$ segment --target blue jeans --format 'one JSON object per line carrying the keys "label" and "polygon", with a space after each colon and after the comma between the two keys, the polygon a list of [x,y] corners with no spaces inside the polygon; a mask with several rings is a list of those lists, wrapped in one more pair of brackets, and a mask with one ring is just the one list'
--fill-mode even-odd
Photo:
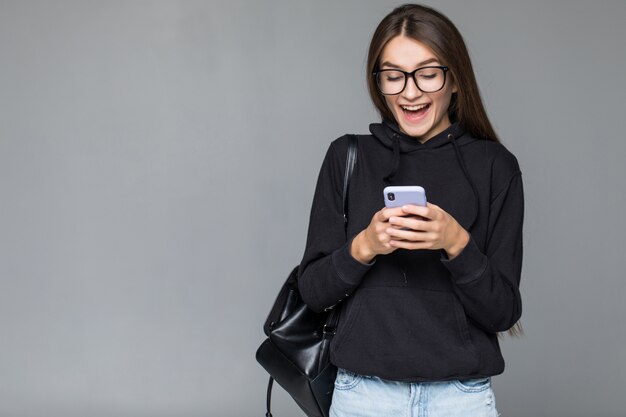
{"label": "blue jeans", "polygon": [[372,376],[363,376],[339,367],[335,383],[329,417],[468,417],[498,417],[494,395],[491,385],[491,377],[477,379],[415,383],[392,381]]}

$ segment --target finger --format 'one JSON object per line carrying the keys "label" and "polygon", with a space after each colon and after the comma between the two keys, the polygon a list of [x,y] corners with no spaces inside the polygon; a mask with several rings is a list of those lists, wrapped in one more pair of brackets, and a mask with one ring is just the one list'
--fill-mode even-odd
{"label": "finger", "polygon": [[389,219],[389,223],[394,226],[400,228],[405,227],[417,231],[434,231],[434,225],[432,221],[428,220],[422,220],[422,218],[412,217],[398,217],[394,216]]}
{"label": "finger", "polygon": [[403,205],[402,208],[404,215],[408,214],[415,215],[423,217],[427,219],[431,219],[434,217],[435,209],[431,207],[426,206],[426,207],[422,206],[412,205]]}
{"label": "finger", "polygon": [[375,214],[374,219],[379,222],[385,222],[389,219],[388,218],[386,215],[386,208],[384,208],[380,210]]}
{"label": "finger", "polygon": [[434,216],[433,215],[432,219],[436,220],[440,218],[445,214],[448,213],[440,207],[434,204],[427,202],[427,208],[431,210]]}
{"label": "finger", "polygon": [[403,210],[402,207],[397,207],[393,208],[384,208],[380,211],[381,215],[380,221],[388,221],[389,218],[393,216],[402,216],[406,215]]}
{"label": "finger", "polygon": [[430,233],[418,231],[398,229],[390,227],[386,229],[386,233],[390,236],[391,240],[403,240],[415,242],[423,242],[432,239],[432,235]]}
{"label": "finger", "polygon": [[399,240],[391,240],[389,243],[390,246],[397,249],[406,249],[411,250],[426,249],[430,249],[432,245],[428,242],[418,242]]}

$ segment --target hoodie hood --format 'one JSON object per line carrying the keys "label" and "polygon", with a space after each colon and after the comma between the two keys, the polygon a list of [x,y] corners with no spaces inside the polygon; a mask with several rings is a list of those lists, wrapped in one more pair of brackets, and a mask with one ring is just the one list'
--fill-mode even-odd
{"label": "hoodie hood", "polygon": [[387,119],[383,119],[382,123],[374,123],[370,124],[369,129],[373,136],[378,140],[386,147],[390,149],[395,150],[397,144],[399,153],[407,153],[419,150],[428,149],[434,149],[450,144],[449,134],[459,141],[465,132],[458,123],[453,123],[443,131],[421,144],[417,139],[402,132],[396,122]]}
{"label": "hoodie hood", "polygon": [[417,139],[402,132],[396,122],[387,119],[383,119],[382,123],[376,123],[370,124],[369,129],[373,136],[387,148],[393,151],[392,163],[387,174],[384,179],[387,184],[391,183],[399,169],[400,163],[400,154],[409,153],[426,150],[432,150],[448,146],[452,146],[456,155],[456,159],[461,169],[468,184],[471,188],[474,196],[475,209],[475,215],[468,229],[474,224],[479,212],[479,202],[477,189],[468,172],[459,146],[470,142],[474,139],[467,135],[458,123],[453,123],[443,131],[421,144]]}

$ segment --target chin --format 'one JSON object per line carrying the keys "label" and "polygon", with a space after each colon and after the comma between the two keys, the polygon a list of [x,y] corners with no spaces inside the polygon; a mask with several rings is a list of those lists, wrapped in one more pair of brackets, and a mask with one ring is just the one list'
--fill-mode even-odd
{"label": "chin", "polygon": [[[401,131],[408,135],[416,138],[421,139],[428,135],[432,131],[434,127],[432,121],[424,121],[420,123],[415,125],[402,121],[398,123]],[[400,119],[396,115],[396,120]]]}
{"label": "chin", "polygon": [[412,137],[414,137],[418,139],[421,139],[431,130],[427,128],[401,126],[401,130],[408,135]]}

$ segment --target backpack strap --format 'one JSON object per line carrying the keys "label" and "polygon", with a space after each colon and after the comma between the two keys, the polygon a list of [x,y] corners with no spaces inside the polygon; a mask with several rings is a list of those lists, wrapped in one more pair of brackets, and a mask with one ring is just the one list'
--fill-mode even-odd
{"label": "backpack strap", "polygon": [[[350,182],[357,159],[357,137],[353,133],[349,135],[349,144],[346,159],[346,163],[343,188],[343,205],[344,229],[347,239],[348,213],[349,213],[348,208],[349,202],[348,195]],[[334,305],[326,310],[331,310],[331,311],[327,318],[326,323],[323,330],[324,334],[335,335],[337,326],[339,319],[339,311]]]}
{"label": "backpack strap", "polygon": [[[342,195],[343,205],[344,229],[347,238],[348,214],[348,196],[350,181],[357,159],[357,137],[353,134],[348,134],[349,140],[347,153]],[[336,329],[339,317],[339,311],[333,306],[327,318],[323,331],[325,336],[331,337],[336,333]],[[266,405],[267,411],[264,417],[273,417],[270,410],[271,402],[271,395],[274,379],[270,375],[267,390]]]}
{"label": "backpack strap", "polygon": [[349,135],[349,144],[346,159],[346,163],[343,187],[343,194],[342,192],[343,204],[344,228],[347,235],[348,213],[348,193],[349,189],[350,181],[354,168],[357,158],[357,137],[353,133]]}
{"label": "backpack strap", "polygon": [[265,415],[265,417],[273,417],[270,410],[271,402],[271,395],[274,378],[270,376],[269,379],[267,391],[266,403],[266,407],[267,411]]}

